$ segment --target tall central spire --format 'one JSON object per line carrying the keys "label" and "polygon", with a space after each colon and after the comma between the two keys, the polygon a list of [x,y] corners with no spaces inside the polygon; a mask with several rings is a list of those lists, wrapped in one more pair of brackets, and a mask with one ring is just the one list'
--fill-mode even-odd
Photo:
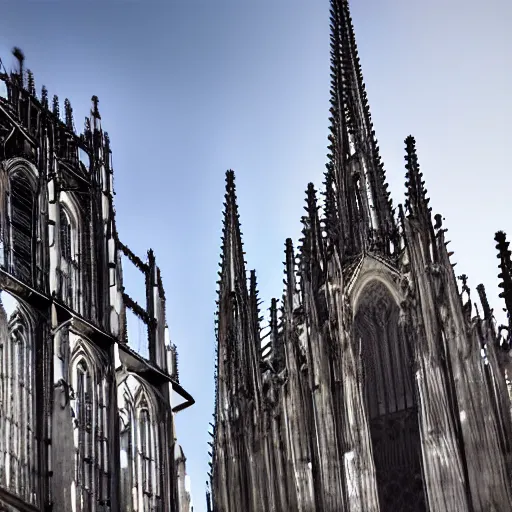
{"label": "tall central spire", "polygon": [[390,256],[397,231],[393,214],[393,210],[372,124],[347,0],[331,0],[331,77],[330,140],[326,179],[326,230],[330,239],[339,244],[343,257],[349,257],[372,248]]}

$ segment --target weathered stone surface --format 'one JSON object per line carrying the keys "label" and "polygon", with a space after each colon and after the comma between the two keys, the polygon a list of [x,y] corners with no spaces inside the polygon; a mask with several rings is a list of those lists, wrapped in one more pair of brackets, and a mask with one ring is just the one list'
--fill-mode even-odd
{"label": "weathered stone surface", "polygon": [[[176,468],[174,414],[194,401],[179,384],[175,349],[172,369],[167,367],[165,296],[158,267],[151,250],[145,263],[119,241],[115,225],[110,144],[108,136],[102,129],[96,96],[84,135],[74,133],[71,104],[65,101],[66,124],[58,118],[58,98],[54,98],[54,112],[49,112],[46,90],[41,101],[35,95],[32,74],[25,85],[21,59],[19,72],[0,75],[7,97],[0,97],[0,300],[0,389],[0,509],[12,511],[86,511],[109,512],[155,510],[166,512],[188,512],[186,492],[178,483],[184,472],[184,460]],[[124,291],[120,255],[125,256],[144,275],[146,303],[141,307]],[[147,326],[148,360],[129,348],[126,318],[129,309]],[[183,402],[174,408],[171,399],[172,392],[182,395]]]}
{"label": "weathered stone surface", "polygon": [[[512,412],[511,404],[512,262],[504,234],[497,234],[503,293],[509,314],[509,325],[497,329],[483,291],[479,288],[485,318],[473,314],[465,275],[460,293],[447,249],[440,215],[433,223],[413,136],[406,139],[407,198],[396,221],[371,123],[347,0],[331,0],[331,119],[324,208],[320,217],[313,185],[308,185],[303,234],[296,262],[291,240],[286,243],[285,290],[279,324],[276,319],[276,302],[272,300],[269,343],[259,339],[260,330],[258,309],[246,294],[246,277],[232,172],[228,172],[221,278],[219,287],[217,396],[212,475],[212,511],[221,512],[249,511],[354,512],[386,512],[406,510],[417,512],[503,512],[511,510]],[[244,468],[253,468],[269,479],[246,478]],[[252,423],[241,421],[238,411],[250,412]]]}

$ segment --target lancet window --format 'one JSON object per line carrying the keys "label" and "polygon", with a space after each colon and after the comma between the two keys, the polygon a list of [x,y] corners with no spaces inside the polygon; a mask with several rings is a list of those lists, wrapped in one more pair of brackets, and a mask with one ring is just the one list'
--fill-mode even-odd
{"label": "lancet window", "polygon": [[1,362],[0,389],[0,485],[27,503],[34,505],[38,504],[38,486],[36,426],[35,371],[35,357],[34,322],[27,310],[19,301],[12,301],[17,304],[9,317],[0,303],[0,356]]}
{"label": "lancet window", "polygon": [[9,183],[9,194],[8,201],[9,209],[8,213],[9,217],[10,231],[9,235],[10,239],[10,256],[9,260],[11,272],[19,279],[29,284],[33,284],[33,276],[35,245],[34,246],[35,232],[35,211],[36,201],[34,187],[27,173],[22,169],[17,169],[10,174]]}
{"label": "lancet window", "polygon": [[125,403],[125,408],[121,410],[120,419],[120,442],[121,454],[120,458],[121,478],[120,486],[121,492],[121,507],[124,512],[133,512],[133,500],[132,493],[134,486],[134,481],[136,481],[136,477],[133,473],[135,469],[133,461],[133,424],[133,411],[131,407],[131,403],[128,398]]}
{"label": "lancet window", "polygon": [[66,261],[70,262],[72,258],[71,228],[71,224],[68,216],[63,207],[61,205],[60,212],[60,243],[61,257]]}
{"label": "lancet window", "polygon": [[76,220],[72,215],[69,209],[61,203],[59,210],[59,239],[60,253],[59,284],[59,296],[63,302],[80,313],[81,306],[80,299],[80,292],[81,288],[80,283],[79,260],[79,243],[78,228]]}
{"label": "lancet window", "polygon": [[159,479],[160,473],[158,465],[157,444],[157,426],[154,415],[151,414],[149,404],[146,397],[143,393],[138,402],[136,412],[138,420],[138,431],[137,462],[139,477],[139,488],[140,498],[143,505],[142,510],[147,511],[160,510],[160,499],[161,501]]}
{"label": "lancet window", "polygon": [[[130,375],[120,387],[119,394],[119,405],[121,409],[121,416],[124,420],[121,433],[121,459],[122,475],[121,488],[124,492],[122,497],[124,508],[127,512],[135,511],[146,512],[161,511],[162,503],[160,479],[162,474],[160,465],[158,423],[156,422],[155,405],[146,393],[144,386],[138,379]],[[130,494],[126,490],[130,488]]]}
{"label": "lancet window", "polygon": [[82,512],[106,512],[110,510],[109,493],[108,424],[107,420],[108,394],[107,384],[104,379],[98,379],[96,368],[92,360],[82,353],[72,365],[72,384],[74,392],[73,414],[74,418],[75,472],[74,510]]}
{"label": "lancet window", "polygon": [[417,512],[425,511],[421,464],[421,445],[417,411],[414,390],[414,380],[410,352],[399,328],[399,307],[386,286],[377,280],[367,286],[358,305],[354,328],[357,342],[361,349],[363,367],[365,399],[369,422],[380,502],[380,511],[387,512],[405,509]]}
{"label": "lancet window", "polygon": [[150,416],[147,408],[147,404],[144,404],[145,407],[139,410],[139,437],[140,435],[139,451],[142,488],[144,495],[152,495],[152,468],[154,462],[153,455],[154,457],[152,442]]}

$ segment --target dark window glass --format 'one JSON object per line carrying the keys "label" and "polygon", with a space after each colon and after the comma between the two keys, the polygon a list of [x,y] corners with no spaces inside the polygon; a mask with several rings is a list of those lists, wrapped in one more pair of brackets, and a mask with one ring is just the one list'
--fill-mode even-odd
{"label": "dark window glass", "polygon": [[29,180],[25,174],[21,172],[16,172],[11,175],[10,184],[10,212],[11,234],[11,248],[12,252],[11,263],[12,266],[11,271],[16,277],[25,282],[32,284],[32,265],[34,252],[33,248],[34,228],[35,194]]}
{"label": "dark window glass", "polygon": [[71,225],[68,217],[61,205],[60,212],[60,248],[62,257],[67,261],[71,261]]}

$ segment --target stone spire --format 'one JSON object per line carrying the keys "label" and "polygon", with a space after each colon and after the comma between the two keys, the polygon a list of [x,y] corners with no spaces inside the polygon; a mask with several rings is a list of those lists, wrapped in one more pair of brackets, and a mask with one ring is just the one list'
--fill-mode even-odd
{"label": "stone spire", "polygon": [[65,112],[65,123],[67,127],[69,130],[74,132],[74,128],[73,111],[70,101],[67,97],[64,102]]}
{"label": "stone spire", "polygon": [[405,140],[406,148],[406,153],[405,157],[406,163],[406,199],[405,204],[407,212],[416,219],[424,224],[431,224],[431,209],[429,205],[430,200],[427,196],[427,191],[424,185],[423,176],[420,170],[416,149],[416,142],[413,136],[409,135]]}
{"label": "stone spire", "polygon": [[[257,438],[258,426],[254,424],[253,418],[259,417],[261,398],[261,383],[259,333],[259,324],[255,272],[251,278],[251,295],[247,285],[246,270],[236,195],[234,171],[229,170],[226,175],[225,203],[218,298],[217,335],[218,362],[217,369],[215,427],[215,446],[212,465],[213,481],[217,482],[216,491],[213,496],[214,503],[226,503],[226,500],[233,503],[231,509],[235,510],[235,504],[247,499],[254,504],[254,509],[261,509],[260,498],[253,494],[257,486],[256,481],[263,474],[257,470],[261,466],[256,460],[253,465],[249,460],[250,455],[244,443]],[[218,447],[226,449],[229,457],[236,457],[236,471],[231,475],[226,475],[225,454],[216,451]],[[234,495],[229,482],[237,483],[238,488]],[[246,441],[241,443],[242,436]]]}
{"label": "stone spire", "polygon": [[[377,250],[386,255],[391,255],[396,242],[397,230],[393,214],[393,209],[372,123],[347,0],[331,0],[331,95],[329,149],[326,177],[326,232],[331,237],[336,236],[343,257],[349,257],[369,249]],[[339,223],[338,229],[334,224]]]}

